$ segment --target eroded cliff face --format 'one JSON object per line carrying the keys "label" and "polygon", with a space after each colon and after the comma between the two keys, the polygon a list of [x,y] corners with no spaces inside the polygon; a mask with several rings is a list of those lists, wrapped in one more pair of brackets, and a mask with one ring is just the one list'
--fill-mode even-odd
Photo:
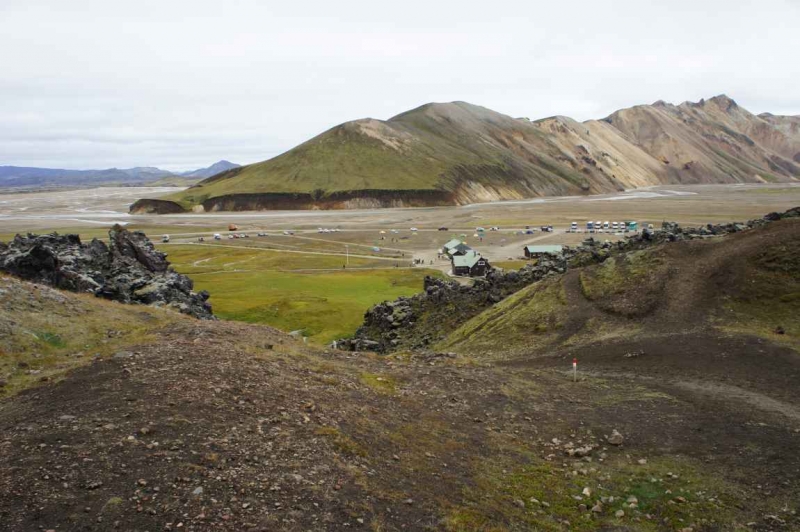
{"label": "eroded cliff face", "polygon": [[175,214],[187,212],[181,205],[175,202],[171,201],[155,199],[140,199],[130,206],[129,212],[132,214]]}

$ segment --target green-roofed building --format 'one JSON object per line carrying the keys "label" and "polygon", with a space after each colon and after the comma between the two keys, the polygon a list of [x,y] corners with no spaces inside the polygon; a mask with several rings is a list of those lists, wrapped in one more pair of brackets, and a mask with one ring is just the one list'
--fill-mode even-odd
{"label": "green-roofed building", "polygon": [[461,256],[471,251],[471,248],[460,240],[458,239],[452,239],[445,244],[442,248],[442,252],[450,257]]}
{"label": "green-roofed building", "polygon": [[452,269],[453,275],[476,277],[485,276],[491,268],[489,261],[473,249],[464,254],[456,256],[451,256]]}
{"label": "green-roofed building", "polygon": [[544,255],[556,255],[560,254],[563,250],[563,246],[559,245],[529,245],[524,247],[524,253],[526,258],[536,258],[540,257]]}

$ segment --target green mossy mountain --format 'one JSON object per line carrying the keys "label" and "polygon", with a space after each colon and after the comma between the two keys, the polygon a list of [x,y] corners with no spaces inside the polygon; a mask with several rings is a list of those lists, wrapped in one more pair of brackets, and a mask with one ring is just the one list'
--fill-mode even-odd
{"label": "green mossy mountain", "polygon": [[786,117],[761,117],[749,113],[724,95],[704,101],[676,106],[659,102],[616,112],[604,120],[580,123],[562,116],[535,121],[514,118],[465,102],[427,104],[384,121],[367,118],[341,124],[274,158],[218,174],[186,190],[157,200],[140,200],[132,206],[132,212],[163,212],[177,209],[202,211],[279,209],[393,207],[458,204],[559,195],[607,193],[635,187],[671,183],[714,183],[792,181],[800,179],[800,134],[785,125]]}

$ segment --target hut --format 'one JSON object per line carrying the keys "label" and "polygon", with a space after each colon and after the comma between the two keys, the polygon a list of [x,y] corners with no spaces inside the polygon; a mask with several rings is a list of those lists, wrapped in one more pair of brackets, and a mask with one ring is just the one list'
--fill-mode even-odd
{"label": "hut", "polygon": [[463,276],[478,277],[485,276],[491,268],[489,261],[473,249],[463,255],[455,256],[451,256],[452,269],[453,275]]}
{"label": "hut", "polygon": [[442,247],[442,253],[450,257],[459,256],[465,255],[467,253],[472,250],[472,249],[460,240],[458,239],[453,239],[448,242]]}

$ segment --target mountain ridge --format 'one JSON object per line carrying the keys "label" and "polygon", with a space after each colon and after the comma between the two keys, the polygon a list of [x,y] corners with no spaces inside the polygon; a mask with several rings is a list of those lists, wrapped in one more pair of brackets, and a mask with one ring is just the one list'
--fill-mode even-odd
{"label": "mountain ridge", "polygon": [[136,167],[124,169],[117,168],[78,170],[32,167],[8,166],[0,166],[0,187],[61,186],[79,186],[99,184],[147,184],[171,177],[180,177],[202,179],[208,178],[220,172],[240,166],[225,160],[221,160],[208,167],[182,172],[173,172],[154,167]]}
{"label": "mountain ridge", "polygon": [[800,180],[800,118],[755,116],[725,94],[675,105],[661,100],[616,111],[605,118],[580,122],[561,115],[535,120],[514,118],[468,102],[428,103],[383,120],[365,118],[339,124],[271,159],[223,172],[178,193],[156,200],[139,200],[131,207],[132,212],[355,208],[453,205],[544,196],[610,193],[630,188],[663,184],[773,182]]}

